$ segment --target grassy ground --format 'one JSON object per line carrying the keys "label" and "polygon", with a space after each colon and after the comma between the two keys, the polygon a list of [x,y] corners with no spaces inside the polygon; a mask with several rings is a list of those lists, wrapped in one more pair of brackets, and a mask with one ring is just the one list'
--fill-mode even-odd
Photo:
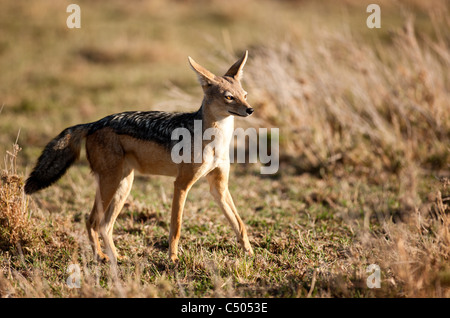
{"label": "grassy ground", "polygon": [[[82,29],[70,30],[66,26],[66,4],[41,0],[26,4],[15,1],[6,1],[0,13],[0,149],[5,159],[2,166],[0,200],[0,295],[6,297],[403,297],[450,297],[449,235],[450,119],[448,115],[450,95],[450,47],[448,9],[445,1],[391,3],[380,0],[382,29],[366,28],[366,3],[347,1],[342,3],[305,1],[163,1],[101,2],[77,1],[82,10]],[[115,226],[115,241],[119,252],[128,258],[117,267],[93,262],[84,223],[93,203],[96,188],[84,156],[56,185],[28,198],[23,195],[23,182],[45,144],[66,126],[97,120],[105,115],[126,110],[193,110],[199,106],[202,92],[186,62],[188,54],[214,72],[222,72],[246,48],[250,53],[244,85],[256,115],[236,124],[241,127],[280,127],[281,164],[277,175],[260,176],[258,164],[233,164],[230,179],[230,190],[248,230],[256,256],[248,258],[237,247],[234,234],[208,192],[206,181],[198,182],[189,194],[183,222],[179,264],[171,264],[167,258],[172,179],[161,177],[137,176],[130,196]],[[381,268],[381,288],[368,289],[366,268],[373,263]],[[81,271],[81,288],[68,288],[69,265],[77,264]]]}

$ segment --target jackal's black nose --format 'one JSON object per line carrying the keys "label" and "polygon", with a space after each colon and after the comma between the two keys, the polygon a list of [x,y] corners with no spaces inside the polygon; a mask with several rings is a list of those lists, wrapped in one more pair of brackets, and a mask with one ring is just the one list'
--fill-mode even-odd
{"label": "jackal's black nose", "polygon": [[252,108],[247,108],[246,111],[248,115],[251,115],[254,111],[254,109]]}

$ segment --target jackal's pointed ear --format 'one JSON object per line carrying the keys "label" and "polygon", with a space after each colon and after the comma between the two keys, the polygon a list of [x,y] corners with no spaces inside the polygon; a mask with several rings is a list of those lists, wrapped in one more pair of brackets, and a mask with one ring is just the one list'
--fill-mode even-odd
{"label": "jackal's pointed ear", "polygon": [[201,85],[204,89],[210,85],[216,83],[216,76],[212,73],[200,65],[196,62],[190,57],[188,57],[189,63],[192,68],[197,74],[199,81]]}
{"label": "jackal's pointed ear", "polygon": [[234,63],[226,73],[224,76],[227,76],[232,77],[239,81],[241,80],[243,73],[243,68],[247,60],[248,55],[248,51],[246,50],[244,54],[238,61]]}

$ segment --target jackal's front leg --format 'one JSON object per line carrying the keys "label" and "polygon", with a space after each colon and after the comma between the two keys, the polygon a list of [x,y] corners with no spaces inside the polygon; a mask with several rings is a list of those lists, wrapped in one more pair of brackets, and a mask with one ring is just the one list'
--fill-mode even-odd
{"label": "jackal's front leg", "polygon": [[176,180],[174,184],[174,192],[172,206],[171,220],[170,224],[169,243],[169,258],[174,262],[178,260],[178,243],[180,238],[181,230],[181,226],[183,211],[186,199],[190,186],[180,181]]}
{"label": "jackal's front leg", "polygon": [[246,228],[238,213],[228,188],[228,168],[215,168],[207,177],[210,187],[210,191],[231,225],[237,237],[238,241],[242,247],[248,254],[253,255],[253,250],[249,242]]}
{"label": "jackal's front leg", "polygon": [[[237,236],[239,242],[243,248],[248,254],[253,255],[253,250],[249,242],[247,231],[245,226],[237,211],[230,193],[228,187],[223,195],[223,198],[218,201],[221,202],[225,201],[226,205],[221,207],[232,226]],[[233,215],[236,221],[232,220]],[[228,211],[231,210],[231,213]]]}

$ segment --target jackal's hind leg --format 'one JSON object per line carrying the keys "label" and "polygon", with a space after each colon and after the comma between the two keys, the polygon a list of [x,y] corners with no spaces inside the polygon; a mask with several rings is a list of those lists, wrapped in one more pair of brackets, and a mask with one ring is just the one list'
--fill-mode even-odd
{"label": "jackal's hind leg", "polygon": [[[115,169],[103,174],[96,174],[96,176],[98,187],[96,194],[95,202],[91,214],[86,223],[89,236],[94,253],[100,261],[116,261],[116,256],[114,244],[112,244],[107,234],[108,223],[104,220],[111,220],[107,216],[108,212],[112,216],[109,209],[110,204],[115,194],[119,188],[122,178],[122,168],[118,169]],[[99,233],[102,238],[106,253],[102,253],[98,237]],[[115,211],[114,207],[111,211]]]}
{"label": "jackal's hind leg", "polygon": [[123,260],[124,258],[118,255],[117,251],[115,247],[112,234],[113,232],[114,224],[123,207],[128,196],[131,190],[134,178],[134,170],[129,170],[124,173],[124,176],[119,185],[110,204],[102,222],[105,224],[106,230],[106,238],[114,256],[116,259]]}
{"label": "jackal's hind leg", "polygon": [[94,205],[89,216],[86,221],[86,226],[91,247],[92,247],[94,255],[94,259],[98,260],[103,261],[107,260],[107,256],[102,252],[100,243],[99,238],[99,228],[100,222],[103,216],[102,214],[103,208],[102,210],[99,193],[97,189]]}

